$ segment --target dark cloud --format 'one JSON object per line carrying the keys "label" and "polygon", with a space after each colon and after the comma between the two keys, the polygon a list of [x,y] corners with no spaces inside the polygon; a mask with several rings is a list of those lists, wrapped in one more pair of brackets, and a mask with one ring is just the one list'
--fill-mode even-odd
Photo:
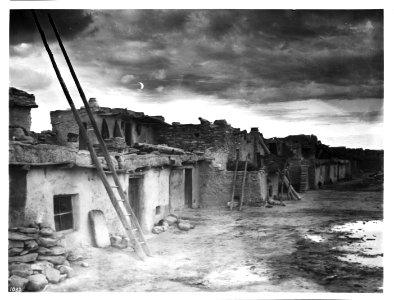
{"label": "dark cloud", "polygon": [[[54,20],[59,31],[64,39],[72,39],[86,28],[92,21],[90,14],[80,10],[37,10],[36,13],[45,32],[48,40],[53,40],[54,36],[46,14],[50,13]],[[10,10],[10,41],[11,45],[14,45],[22,43],[31,43],[39,40],[39,35],[30,10]]]}
{"label": "dark cloud", "polygon": [[[63,38],[71,41],[80,34],[90,41],[79,40],[72,45],[71,51],[79,64],[95,66],[99,70],[112,70],[117,75],[107,79],[112,85],[134,89],[134,85],[122,79],[126,76],[145,83],[145,93],[156,94],[159,88],[160,92],[179,88],[203,95],[212,95],[228,99],[239,99],[244,106],[258,103],[312,99],[330,100],[339,99],[383,98],[383,10],[170,10],[96,11],[62,11],[52,12]],[[11,11],[11,44],[34,41],[36,30],[29,11]],[[41,19],[45,19],[45,11],[40,11]],[[10,55],[20,54],[13,48]]]}

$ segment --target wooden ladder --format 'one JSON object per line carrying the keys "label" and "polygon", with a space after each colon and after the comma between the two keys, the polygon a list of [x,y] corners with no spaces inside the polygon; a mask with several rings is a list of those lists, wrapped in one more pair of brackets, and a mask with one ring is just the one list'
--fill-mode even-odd
{"label": "wooden ladder", "polygon": [[[63,44],[54,22],[48,13],[49,20],[54,31],[59,44],[76,85],[94,130],[96,136],[98,140],[106,162],[114,181],[115,186],[111,186],[94,149],[92,144],[89,139],[85,128],[66,86],[58,68],[55,60],[34,10],[32,10],[32,14],[46,50],[50,58],[51,62],[69,105],[80,130],[83,139],[85,140],[93,162],[96,167],[99,176],[104,185],[113,206],[130,240],[135,246],[135,250],[139,258],[144,259],[146,255],[151,256],[149,248],[137,218],[134,213],[127,199],[121,184],[116,170],[104,141],[101,135],[86,98]],[[113,193],[116,188],[120,199]]]}
{"label": "wooden ladder", "polygon": [[[236,186],[238,174],[239,157],[237,156],[235,168],[233,179],[232,194],[232,196],[230,206],[230,210],[232,210],[234,205],[234,201]],[[245,168],[243,173],[241,191],[241,194],[239,206],[239,210],[242,210],[244,194],[245,184],[246,180],[247,164],[248,164],[246,159],[244,167],[246,167]]]}

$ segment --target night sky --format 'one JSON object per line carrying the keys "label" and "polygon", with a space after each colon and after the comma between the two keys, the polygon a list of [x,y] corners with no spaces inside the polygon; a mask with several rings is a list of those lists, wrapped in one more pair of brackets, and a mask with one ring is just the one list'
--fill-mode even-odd
{"label": "night sky", "polygon": [[[153,115],[163,115],[167,122],[198,123],[198,116],[212,120],[224,118],[235,127],[248,130],[252,127],[259,127],[265,138],[294,134],[315,134],[324,143],[335,146],[342,145],[375,149],[382,148],[383,131],[383,10],[103,10],[59,10],[51,12],[82,84],[88,97],[96,97],[102,106],[127,108]],[[13,10],[10,16],[10,85],[35,94],[38,107],[33,113],[33,131],[50,129],[49,110],[66,109],[67,104],[31,17],[30,11]],[[46,17],[47,10],[38,12],[64,76],[78,106],[82,105],[53,35]],[[140,91],[138,82],[143,82],[145,88]]]}

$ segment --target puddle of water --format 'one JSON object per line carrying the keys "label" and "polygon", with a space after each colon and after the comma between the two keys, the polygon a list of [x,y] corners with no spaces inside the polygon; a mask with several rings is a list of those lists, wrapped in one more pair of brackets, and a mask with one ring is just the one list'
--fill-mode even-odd
{"label": "puddle of water", "polygon": [[320,235],[305,235],[305,238],[309,239],[315,242],[319,243],[325,240],[325,238],[324,238]]}
{"label": "puddle of water", "polygon": [[335,226],[330,230],[337,232],[343,232],[344,234],[343,238],[345,241],[347,237],[360,240],[336,248],[344,251],[352,253],[340,258],[342,260],[360,263],[367,266],[374,267],[383,267],[383,260],[381,256],[373,257],[366,257],[361,254],[363,254],[372,256],[382,254],[383,252],[382,246],[383,232],[383,221],[379,220],[375,220],[373,221],[359,221],[342,225]]}

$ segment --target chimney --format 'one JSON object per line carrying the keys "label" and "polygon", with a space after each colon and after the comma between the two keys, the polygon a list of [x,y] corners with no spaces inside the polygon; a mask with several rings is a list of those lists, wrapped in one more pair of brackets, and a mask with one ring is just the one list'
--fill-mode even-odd
{"label": "chimney", "polygon": [[89,107],[92,108],[99,108],[98,102],[97,102],[96,98],[90,98],[89,101]]}

